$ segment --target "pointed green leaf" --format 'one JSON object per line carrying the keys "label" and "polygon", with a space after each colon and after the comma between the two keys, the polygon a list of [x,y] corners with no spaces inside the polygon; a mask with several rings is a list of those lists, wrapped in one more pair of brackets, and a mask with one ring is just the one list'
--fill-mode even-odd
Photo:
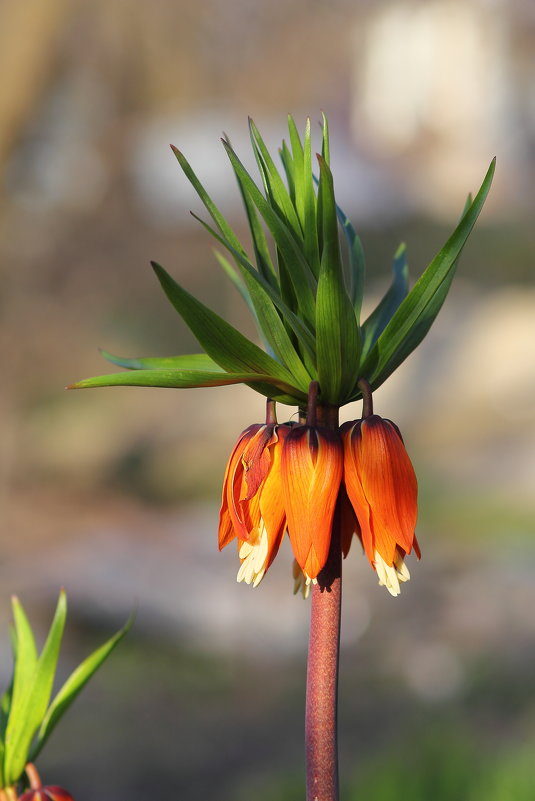
{"label": "pointed green leaf", "polygon": [[263,395],[279,402],[292,405],[302,402],[305,397],[304,393],[300,392],[294,387],[269,376],[256,373],[229,373],[225,372],[209,373],[204,373],[200,371],[162,370],[138,370],[131,372],[102,375],[84,379],[69,385],[66,389],[82,389],[104,387],[129,386],[171,388],[178,388],[183,389],[222,386],[244,383]]}
{"label": "pointed green leaf", "polygon": [[273,352],[280,362],[286,366],[291,373],[296,384],[305,392],[312,379],[305,367],[292,343],[281,318],[270,296],[260,281],[260,276],[252,270],[244,269],[242,274],[253,304],[256,318],[260,326],[261,331]]}
{"label": "pointed green leaf", "polygon": [[219,250],[213,250],[214,254],[219,264],[225,273],[229,278],[244,301],[255,321],[260,336],[262,336],[262,332],[257,318],[252,300],[240,272],[234,266]]}
{"label": "pointed green leaf", "polygon": [[281,148],[279,150],[279,154],[282,162],[288,185],[288,191],[293,204],[295,207],[296,201],[295,181],[294,168],[294,164],[292,156],[285,141],[283,140]]}
{"label": "pointed green leaf", "polygon": [[100,349],[101,355],[108,361],[119,366],[132,370],[174,369],[185,370],[197,370],[209,372],[223,372],[223,369],[206,354],[202,353],[198,354],[182,355],[170,357],[153,357],[125,358],[113,355],[106,351]]}
{"label": "pointed green leaf", "polygon": [[393,262],[393,274],[390,286],[379,304],[372,312],[362,327],[363,341],[363,358],[368,353],[408,293],[409,281],[409,275],[405,244],[403,242],[396,252]]}
{"label": "pointed green leaf", "polygon": [[[26,614],[18,598],[14,596],[12,600],[12,608],[14,624],[13,636],[14,667],[11,691],[4,694],[2,700],[2,739],[5,743],[9,720],[13,720],[10,731],[14,728],[16,719],[20,717],[24,709],[26,700],[31,691],[37,662],[37,653],[34,636]],[[3,755],[2,774],[5,774],[5,749]]]}
{"label": "pointed green leaf", "polygon": [[172,279],[170,275],[157,263],[151,262],[162,287],[169,299],[209,356],[228,372],[255,372],[281,381],[290,386],[294,385],[291,373],[228,323],[195,298]]}
{"label": "pointed green leaf", "polygon": [[467,239],[481,211],[491,185],[496,161],[493,160],[478,193],[455,230],[442,249],[432,261],[395,313],[367,357],[361,369],[361,375],[368,380],[374,389],[381,385],[423,339],[439,311],[447,295],[454,274],[457,261]]}
{"label": "pointed green leaf", "polygon": [[304,208],[304,153],[302,144],[293,117],[289,115],[288,120],[291,148],[291,154],[285,144],[286,160],[291,167],[286,169],[287,176],[290,171],[293,191],[289,192],[300,223],[300,229],[306,236]]}
{"label": "pointed green leaf", "polygon": [[316,218],[317,208],[312,171],[311,154],[311,132],[310,119],[307,119],[304,142],[303,157],[303,184],[304,242],[305,254],[308,262],[316,278],[319,276],[320,266],[318,235],[316,224]]}
{"label": "pointed green leaf", "polygon": [[[263,226],[259,221],[255,205],[250,198],[241,181],[240,176],[235,173],[236,178],[248,220],[258,271],[275,290],[279,292],[279,283],[276,271],[272,260]],[[227,238],[225,238],[233,252],[239,252],[240,259],[246,258],[244,252],[237,251],[232,242]],[[230,146],[229,140],[225,137],[224,141]]]}
{"label": "pointed green leaf", "polygon": [[90,655],[74,670],[58,692],[49,707],[40,727],[36,741],[30,755],[30,761],[34,762],[56,725],[90,679],[110,655],[128,632],[133,624],[135,618],[131,616],[123,628]]}
{"label": "pointed green leaf", "polygon": [[[199,196],[223,236],[239,254],[247,259],[247,254],[238,238],[207,192],[184,156],[179,150],[172,146],[173,151],[186,176]],[[241,191],[253,235],[254,243],[259,267],[267,280],[275,286],[277,285],[277,278],[269,254],[268,246],[262,247],[262,232],[254,215],[254,209]],[[192,213],[195,218],[199,219],[197,215]],[[228,139],[223,140],[228,143]]]}
{"label": "pointed green leaf", "polygon": [[[221,236],[205,222],[197,218],[201,223],[233,256],[241,272],[253,309],[253,315],[260,328],[263,338],[269,342],[273,350],[293,373],[290,361],[296,357],[291,354],[288,362],[270,340],[274,333],[273,324],[278,329],[277,320],[272,324],[265,320],[262,324],[259,319],[260,311],[257,307],[258,303],[263,303],[266,298],[278,309],[280,318],[289,330],[293,332],[313,360],[315,353],[315,343],[314,338],[304,322],[290,310],[279,294],[250,263],[246,258],[232,248],[229,242]],[[295,374],[296,378],[302,370],[297,364]],[[306,380],[310,382],[310,377]]]}
{"label": "pointed green leaf", "polygon": [[294,163],[298,163],[300,160],[302,161],[304,153],[304,149],[293,115],[288,114],[288,127],[292,152]]}
{"label": "pointed green leaf", "polygon": [[292,266],[288,271],[299,306],[309,325],[314,319],[314,297],[316,286],[316,281],[299,244],[294,235],[283,220],[264,197],[232,149],[227,143],[223,142],[231,163],[245,191],[249,196],[262,216],[272,234],[286,264]]}
{"label": "pointed green leaf", "polygon": [[222,233],[232,244],[235,249],[246,256],[246,254],[238,238],[207,192],[188,162],[184,155],[175,147],[170,146],[183,171],[197,193],[219,229]]}
{"label": "pointed green leaf", "polygon": [[19,709],[27,695],[32,682],[37,661],[37,651],[34,636],[26,614],[18,598],[15,595],[12,599],[12,608],[14,624],[14,656],[15,660],[13,682],[12,708]]}
{"label": "pointed green leaf", "polygon": [[[272,260],[264,230],[258,218],[255,208],[246,192],[244,190],[238,179],[239,186],[248,219],[250,231],[252,236],[254,253],[258,271],[275,291],[279,292],[279,283],[275,268]],[[243,260],[243,254],[240,254]]]}
{"label": "pointed green leaf", "polygon": [[[170,369],[139,369],[129,372],[97,376],[79,381],[69,386],[68,389],[78,389],[100,387],[124,386],[183,388],[209,387],[220,386],[258,381],[277,381],[270,376],[252,372],[231,373],[220,370],[215,372],[169,368]],[[282,384],[288,390],[290,385]]]}
{"label": "pointed green leaf", "polygon": [[365,279],[365,260],[364,253],[361,241],[354,228],[344,211],[337,205],[337,212],[338,218],[347,242],[349,261],[348,291],[355,310],[357,321],[359,321],[364,291]]}
{"label": "pointed green leaf", "polygon": [[320,167],[320,179],[319,192],[323,217],[323,248],[317,294],[316,310],[317,366],[322,401],[334,405],[340,405],[345,402],[358,377],[360,342],[360,336],[354,310],[345,287],[340,254],[332,174],[322,157],[318,156]]}
{"label": "pointed green leaf", "polygon": [[257,161],[264,176],[267,193],[279,215],[283,218],[298,237],[302,236],[301,226],[291,198],[279,172],[257,128],[250,117],[249,124],[251,140]]}
{"label": "pointed green leaf", "polygon": [[27,760],[32,739],[45,714],[50,699],[66,616],[66,595],[61,590],[54,618],[45,644],[36,665],[25,696],[12,705],[6,730],[6,736],[4,762],[4,777],[6,784],[15,784],[22,774]]}
{"label": "pointed green leaf", "polygon": [[330,149],[329,134],[328,121],[326,116],[322,111],[322,155],[323,159],[327,166],[330,166]]}

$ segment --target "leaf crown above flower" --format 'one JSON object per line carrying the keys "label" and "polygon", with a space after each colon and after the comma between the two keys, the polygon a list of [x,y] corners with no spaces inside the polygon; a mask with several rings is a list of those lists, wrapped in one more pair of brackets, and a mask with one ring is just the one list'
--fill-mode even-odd
{"label": "leaf crown above flower", "polygon": [[[262,189],[255,183],[226,138],[222,140],[240,189],[250,229],[254,259],[250,256],[197,177],[183,153],[172,147],[178,162],[212,218],[211,224],[197,218],[226,252],[216,252],[219,263],[251,309],[265,351],[180,286],[157,262],[152,265],[166,295],[206,352],[176,357],[125,359],[103,352],[105,358],[130,372],[95,377],[72,384],[72,388],[126,385],[172,387],[195,387],[245,383],[262,394],[285,404],[304,405],[310,380],[320,382],[320,403],[338,406],[360,399],[359,378],[365,378],[375,391],[423,340],[447,296],[461,251],[482,209],[491,184],[496,162],[492,162],[476,197],[469,196],[456,229],[410,290],[406,248],[402,243],[394,257],[391,284],[376,308],[364,321],[360,320],[365,280],[365,261],[361,242],[347,216],[336,203],[330,161],[328,123],[323,116],[321,154],[317,155],[319,178],[313,176],[310,120],[301,139],[292,116],[288,116],[289,146],[284,141],[279,152],[286,181],[278,170],[255,124],[249,120],[251,143],[261,177]],[[347,260],[341,256],[340,229],[346,242]],[[275,247],[270,249],[267,231]]]}

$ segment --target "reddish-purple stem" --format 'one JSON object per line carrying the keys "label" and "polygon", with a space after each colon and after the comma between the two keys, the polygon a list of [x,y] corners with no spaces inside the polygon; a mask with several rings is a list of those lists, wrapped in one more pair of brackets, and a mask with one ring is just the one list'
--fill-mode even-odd
{"label": "reddish-purple stem", "polygon": [[[317,584],[313,585],[307,673],[306,708],[305,728],[307,801],[339,801],[338,768],[337,717],[338,675],[341,602],[341,550],[339,516],[337,511],[334,519],[330,553],[327,563],[319,575]],[[338,409],[318,409],[319,420],[326,427],[336,430],[338,426]]]}

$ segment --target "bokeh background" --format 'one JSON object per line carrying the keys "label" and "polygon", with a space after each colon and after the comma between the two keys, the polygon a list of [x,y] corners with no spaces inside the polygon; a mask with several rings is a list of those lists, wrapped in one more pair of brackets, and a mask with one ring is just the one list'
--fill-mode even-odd
{"label": "bokeh background", "polygon": [[239,199],[219,137],[224,130],[249,165],[247,114],[275,148],[284,136],[288,111],[300,123],[330,116],[336,194],[361,234],[367,254],[369,305],[387,286],[392,254],[406,240],[413,277],[419,275],[448,236],[469,192],[477,189],[494,154],[499,164],[491,196],[463,256],[453,290],[428,339],[376,396],[377,412],[397,420],[420,478],[422,563],[410,565],[414,578],[396,601],[380,588],[356,546],[347,560],[341,670],[341,772],[345,799],[531,800],[535,783],[535,525],[535,292],[533,277],[535,242],[535,8],[530,0],[403,0],[397,2],[232,0],[128,2],[124,0],[3,0],[0,9],[0,316],[1,675],[9,681],[9,595],[18,593],[41,634],[50,620],[59,586],[67,587],[70,609],[61,676],[137,609],[136,627],[64,720],[40,762],[46,780],[68,786],[79,801],[161,798],[294,801],[303,797],[302,729],[308,604],[291,595],[289,548],[285,548],[258,591],[235,583],[236,553],[217,554],[216,535],[220,482],[236,434],[263,415],[262,397],[240,387],[200,390],[113,389],[64,392],[66,383],[110,370],[96,348],[128,356],[191,353],[197,346],[160,291],[147,262],[156,258],[191,291],[249,334],[253,329],[241,301],[218,268],[208,236],[187,212],[202,210],[167,146],[172,142],[182,149],[238,231],[245,230]]}

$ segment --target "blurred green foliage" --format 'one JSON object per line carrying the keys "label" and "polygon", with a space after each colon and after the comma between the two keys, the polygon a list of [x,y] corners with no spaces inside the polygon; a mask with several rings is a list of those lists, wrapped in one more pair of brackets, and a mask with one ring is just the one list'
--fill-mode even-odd
{"label": "blurred green foliage", "polygon": [[[506,801],[532,801],[535,781],[535,766],[533,762],[533,743],[503,755],[477,753],[472,745],[450,732],[447,736],[436,736],[412,742],[394,757],[384,754],[362,765],[360,775],[342,786],[341,796],[346,801],[393,801],[400,798],[412,801]],[[290,774],[283,778],[264,781],[255,791],[256,801],[302,801],[302,777],[297,774]],[[249,795],[245,793],[236,795],[236,801],[246,801]]]}

